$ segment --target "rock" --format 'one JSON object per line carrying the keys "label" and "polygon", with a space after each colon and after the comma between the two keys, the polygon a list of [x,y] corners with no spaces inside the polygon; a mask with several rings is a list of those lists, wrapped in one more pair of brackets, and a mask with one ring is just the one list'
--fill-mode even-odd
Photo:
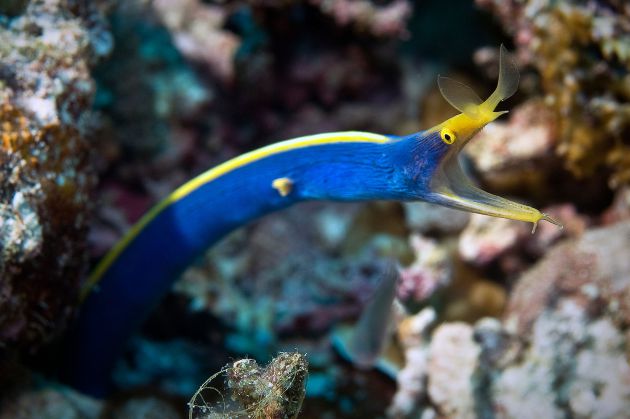
{"label": "rock", "polygon": [[554,304],[561,298],[569,298],[578,303],[583,311],[590,313],[602,313],[616,320],[620,324],[630,324],[630,261],[626,252],[630,242],[630,222],[624,222],[609,227],[590,230],[578,241],[561,243],[552,249],[543,260],[523,275],[516,285],[509,303],[506,315],[506,323],[514,333],[527,334],[532,323],[550,305]]}
{"label": "rock", "polygon": [[534,409],[538,417],[551,417],[560,415],[608,418],[623,417],[630,407],[630,368],[625,349],[628,337],[624,330],[630,323],[629,311],[630,293],[630,260],[627,256],[627,250],[630,245],[630,221],[609,227],[590,230],[579,241],[562,243],[553,248],[540,263],[523,275],[517,284],[507,310],[504,327],[523,345],[522,351],[503,368],[494,384],[497,408],[508,416],[517,414],[525,408]]}
{"label": "rock", "polygon": [[555,122],[556,152],[561,155],[566,167],[579,177],[591,176],[604,166],[609,170],[609,185],[615,189],[630,182],[630,161],[627,144],[618,140],[630,126],[629,95],[627,72],[630,67],[630,52],[627,35],[630,22],[630,10],[624,1],[584,2],[575,0],[559,2],[544,0],[475,0],[478,5],[491,11],[503,25],[507,32],[513,36],[517,58],[523,65],[530,64],[537,69],[539,77],[531,81],[544,95],[544,104],[539,109],[540,113],[551,111]]}
{"label": "rock", "polygon": [[[430,338],[402,340],[406,354],[420,353],[417,359],[407,355],[403,371],[414,371],[415,381],[399,381],[399,393],[403,399],[397,403],[394,417],[418,417],[426,412],[421,406],[424,399],[444,417],[495,417],[506,418],[535,417],[571,417],[624,418],[630,409],[630,366],[627,348],[630,335],[627,331],[630,320],[630,259],[626,256],[630,244],[630,220],[609,227],[587,230],[580,239],[564,241],[552,247],[539,262],[520,276],[511,295],[503,320],[488,318],[478,321],[474,327],[464,323],[442,323]],[[403,398],[404,394],[413,394],[413,402]],[[400,323],[399,334],[406,322]]]}
{"label": "rock", "polygon": [[488,125],[471,140],[464,151],[470,158],[482,182],[495,190],[514,190],[518,188],[540,189],[554,164],[553,148],[555,144],[553,117],[540,102],[535,100],[525,103],[510,112],[507,122],[498,121]]}
{"label": "rock", "polygon": [[75,392],[69,389],[65,389],[64,392],[49,389],[47,390],[39,390],[23,393],[13,400],[7,400],[0,409],[0,419],[29,419],[33,418],[48,419],[95,419],[100,418],[103,410],[103,403]]}
{"label": "rock", "polygon": [[112,49],[112,39],[106,28],[103,12],[105,1],[88,2],[85,7],[74,7],[73,2],[51,0],[44,2],[31,2],[12,19],[0,21],[0,150],[0,346],[22,346],[33,352],[43,342],[49,340],[63,328],[75,305],[77,292],[86,261],[86,236],[91,205],[90,196],[95,182],[87,139],[96,120],[90,108],[95,86],[88,69]]}

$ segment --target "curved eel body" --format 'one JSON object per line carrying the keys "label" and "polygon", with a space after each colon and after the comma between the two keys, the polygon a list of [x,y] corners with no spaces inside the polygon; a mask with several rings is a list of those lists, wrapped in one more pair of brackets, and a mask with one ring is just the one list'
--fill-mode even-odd
{"label": "curved eel body", "polygon": [[462,113],[429,130],[403,137],[387,136],[362,132],[330,133],[303,137],[271,145],[237,157],[193,179],[175,191],[142,218],[97,266],[82,291],[83,304],[76,324],[70,335],[64,372],[69,383],[85,393],[102,397],[108,390],[110,373],[128,338],[138,327],[184,269],[214,243],[234,229],[264,215],[301,201],[314,200],[356,201],[371,200],[421,200],[474,212],[537,223],[541,219],[554,221],[537,210],[482,191],[466,178],[458,163],[458,153],[469,139],[488,123],[503,113],[494,111],[496,105],[517,90],[518,74],[502,48],[501,73],[497,89],[484,103],[468,88],[449,79],[440,79],[440,87],[445,98]]}

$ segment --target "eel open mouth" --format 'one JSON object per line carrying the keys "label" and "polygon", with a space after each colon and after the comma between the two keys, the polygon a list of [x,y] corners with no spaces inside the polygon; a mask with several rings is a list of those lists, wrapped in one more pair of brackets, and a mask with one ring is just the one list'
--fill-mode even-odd
{"label": "eel open mouth", "polygon": [[462,113],[431,129],[435,131],[446,130],[457,135],[457,141],[452,144],[433,175],[430,186],[436,202],[443,205],[472,212],[493,216],[534,223],[534,232],[538,221],[544,220],[562,227],[560,223],[534,208],[491,194],[476,187],[464,173],[459,163],[459,154],[467,142],[486,125],[508,111],[495,111],[498,104],[510,97],[517,91],[519,80],[519,71],[502,44],[500,51],[500,66],[497,87],[487,100],[482,101],[473,90],[464,84],[451,79],[440,77],[438,81],[441,93],[447,101]]}

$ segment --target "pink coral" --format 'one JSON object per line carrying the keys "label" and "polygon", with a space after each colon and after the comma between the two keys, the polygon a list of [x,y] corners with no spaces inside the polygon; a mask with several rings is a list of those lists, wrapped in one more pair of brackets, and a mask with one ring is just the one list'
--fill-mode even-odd
{"label": "pink coral", "polygon": [[387,37],[395,36],[400,37],[407,37],[406,22],[410,16],[412,11],[412,5],[406,0],[395,0],[388,4],[382,6],[378,6],[367,0],[309,0],[314,4],[318,5],[321,11],[334,17],[335,21],[341,26],[353,24],[360,29],[366,30],[376,36]]}
{"label": "pink coral", "polygon": [[172,34],[174,43],[181,53],[189,59],[203,63],[217,76],[226,81],[231,81],[234,76],[234,55],[240,44],[240,39],[234,34],[223,29],[227,16],[225,7],[204,4],[199,0],[157,0],[152,3],[153,7]]}
{"label": "pink coral", "polygon": [[403,268],[400,274],[401,280],[398,290],[398,296],[403,300],[423,301],[430,297],[436,290],[448,284],[451,280],[452,268],[450,259],[451,255],[447,247],[435,240],[427,238],[417,234],[411,236],[410,241],[416,257],[415,261],[410,266]]}

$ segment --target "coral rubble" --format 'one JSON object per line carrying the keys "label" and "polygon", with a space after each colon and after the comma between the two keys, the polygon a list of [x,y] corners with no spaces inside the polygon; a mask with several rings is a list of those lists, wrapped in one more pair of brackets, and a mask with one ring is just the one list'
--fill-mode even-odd
{"label": "coral rubble", "polygon": [[203,392],[208,389],[216,374],[206,381],[193,396],[189,404],[191,411],[191,417],[200,418],[216,418],[293,419],[297,418],[302,406],[306,391],[306,381],[308,374],[308,363],[304,355],[297,353],[281,353],[262,369],[254,359],[245,359],[237,360],[223,370],[227,378],[227,386],[231,394],[232,400],[238,404],[234,408],[227,409],[222,405],[215,407],[208,406],[204,401]]}
{"label": "coral rubble", "polygon": [[79,283],[85,268],[86,241],[90,204],[88,196],[94,185],[94,176],[89,163],[90,152],[86,137],[91,131],[94,119],[90,109],[95,85],[88,71],[95,61],[109,52],[112,44],[102,12],[105,2],[90,2],[81,7],[77,2],[51,1],[31,1],[20,13],[10,18],[0,16],[0,326],[0,346],[21,345],[32,350],[59,331],[72,312]]}

